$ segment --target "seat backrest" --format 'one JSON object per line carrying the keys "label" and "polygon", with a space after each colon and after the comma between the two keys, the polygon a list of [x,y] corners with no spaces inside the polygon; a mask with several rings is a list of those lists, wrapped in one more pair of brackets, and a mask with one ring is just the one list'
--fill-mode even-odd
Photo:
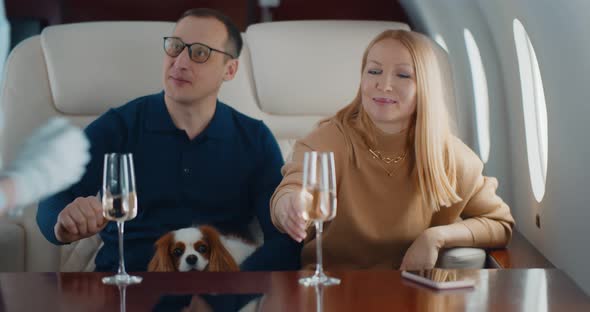
{"label": "seat backrest", "polygon": [[[172,33],[174,24],[166,22],[97,22],[54,26],[45,28],[41,35],[29,38],[14,48],[6,64],[5,78],[0,91],[0,102],[6,118],[5,128],[0,137],[0,150],[6,162],[12,161],[19,146],[34,129],[53,116],[63,116],[83,127],[111,107],[119,106],[136,97],[160,91],[162,87],[162,37]],[[277,138],[285,158],[290,152],[294,141],[308,133],[319,120],[333,114],[351,101],[358,89],[362,53],[369,41],[382,30],[394,28],[409,29],[407,25],[393,22],[357,21],[295,21],[259,24],[249,27],[243,35],[245,43],[236,78],[223,85],[219,98],[240,111],[265,122]],[[64,256],[46,242],[35,225],[35,208],[28,209],[20,222],[26,232],[26,267],[28,271],[54,271],[59,269]]]}
{"label": "seat backrest", "polygon": [[[290,154],[294,141],[308,133],[320,119],[333,115],[338,110],[351,102],[357,92],[360,79],[362,55],[366,46],[377,34],[386,29],[410,29],[406,24],[391,22],[365,21],[287,21],[252,25],[247,30],[245,35],[250,62],[245,65],[251,67],[242,73],[251,73],[255,106],[241,106],[239,98],[231,99],[232,105],[240,105],[244,111],[263,120],[273,132],[278,141],[285,158]],[[234,86],[227,84],[225,91]],[[228,94],[238,94],[236,91]]]}

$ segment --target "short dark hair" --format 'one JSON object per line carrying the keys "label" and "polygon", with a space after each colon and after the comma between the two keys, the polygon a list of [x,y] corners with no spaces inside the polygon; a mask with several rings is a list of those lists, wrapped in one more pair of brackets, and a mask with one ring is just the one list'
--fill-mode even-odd
{"label": "short dark hair", "polygon": [[187,17],[195,17],[206,18],[208,17],[216,19],[224,24],[228,35],[225,46],[226,52],[232,55],[236,58],[238,58],[241,52],[243,44],[241,33],[239,29],[229,17],[219,11],[213,9],[207,8],[196,8],[185,11],[177,21],[177,23]]}

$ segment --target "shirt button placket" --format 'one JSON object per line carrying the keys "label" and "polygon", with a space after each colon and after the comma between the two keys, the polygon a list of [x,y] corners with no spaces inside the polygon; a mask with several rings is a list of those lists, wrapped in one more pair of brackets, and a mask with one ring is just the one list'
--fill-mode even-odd
{"label": "shirt button placket", "polygon": [[184,151],[182,155],[181,166],[181,171],[182,175],[185,179],[189,177],[191,173],[190,162],[189,163],[190,156],[188,152],[186,151]]}

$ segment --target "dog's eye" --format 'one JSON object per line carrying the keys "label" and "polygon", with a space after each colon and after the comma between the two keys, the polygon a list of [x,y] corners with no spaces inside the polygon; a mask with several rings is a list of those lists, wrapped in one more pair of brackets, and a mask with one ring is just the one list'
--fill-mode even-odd
{"label": "dog's eye", "polygon": [[203,245],[200,245],[197,250],[198,252],[202,254],[207,252],[207,246]]}
{"label": "dog's eye", "polygon": [[176,257],[178,257],[182,256],[183,252],[183,250],[179,248],[175,248],[172,253],[174,253],[172,254]]}

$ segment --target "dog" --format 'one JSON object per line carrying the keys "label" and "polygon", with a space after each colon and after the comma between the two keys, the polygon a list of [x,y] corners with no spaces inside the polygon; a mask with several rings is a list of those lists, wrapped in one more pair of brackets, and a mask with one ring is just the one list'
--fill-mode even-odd
{"label": "dog", "polygon": [[223,235],[212,226],[202,225],[203,226],[185,228],[170,232],[162,236],[155,244],[156,251],[148,266],[148,271],[153,272],[178,272],[195,271],[228,272],[239,271],[239,265],[259,247],[254,243],[236,236],[227,235]]}

